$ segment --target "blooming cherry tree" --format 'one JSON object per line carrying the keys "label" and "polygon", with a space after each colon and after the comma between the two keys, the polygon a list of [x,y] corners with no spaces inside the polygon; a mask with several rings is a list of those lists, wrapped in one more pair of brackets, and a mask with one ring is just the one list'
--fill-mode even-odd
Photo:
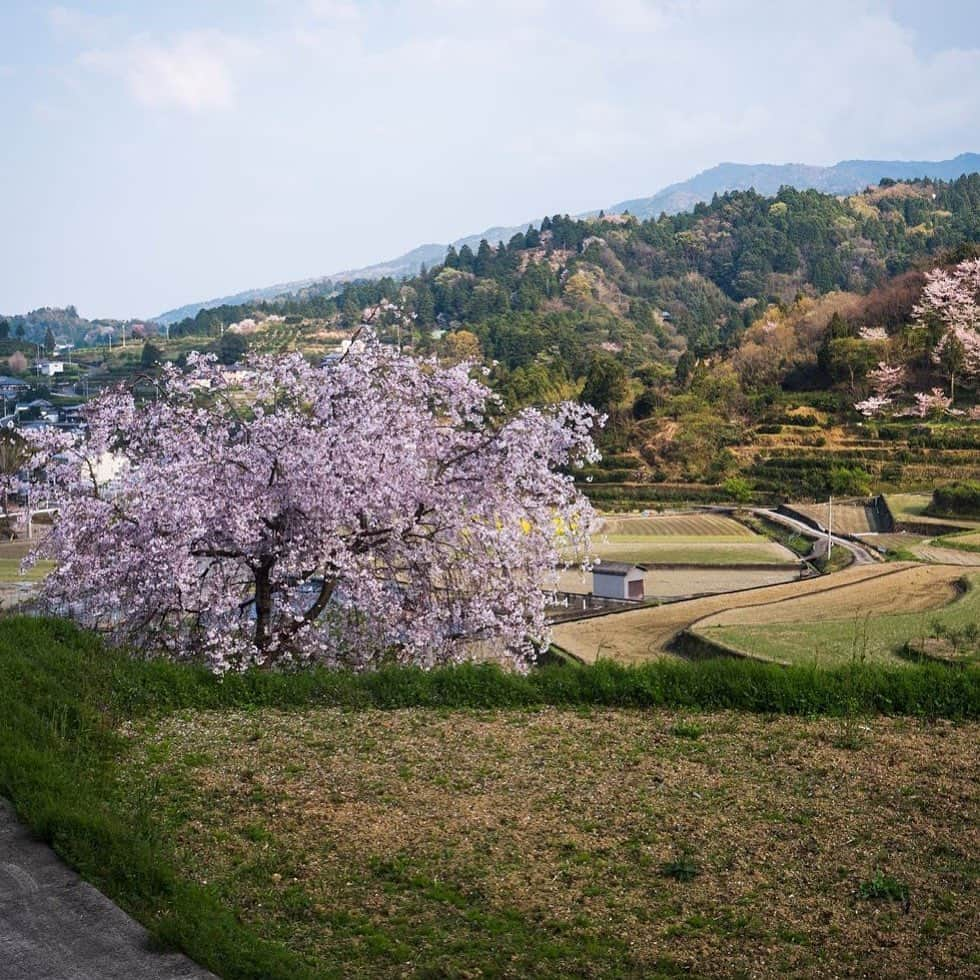
{"label": "blooming cherry tree", "polygon": [[[215,671],[311,661],[366,667],[388,658],[427,666],[465,658],[478,642],[486,642],[520,665],[546,640],[546,589],[567,556],[586,557],[592,513],[566,469],[597,457],[591,436],[597,421],[593,410],[567,403],[546,412],[530,409],[503,421],[499,402],[465,364],[448,368],[402,355],[369,336],[332,367],[314,368],[296,354],[252,359],[247,380],[232,377],[211,359],[192,355],[187,371],[164,367],[157,400],[141,405],[120,388],[90,402],[86,438],[69,443],[62,434],[40,438],[34,461],[59,488],[60,515],[35,557],[52,557],[59,563],[43,587],[54,606],[145,650],[204,657]],[[106,457],[122,460],[106,483]]]}
{"label": "blooming cherry tree", "polygon": [[915,392],[916,406],[916,414],[923,418],[931,416],[951,413],[953,400],[947,396],[942,388],[935,387],[929,392]]}
{"label": "blooming cherry tree", "polygon": [[884,410],[892,405],[892,399],[887,397],[881,397],[873,394],[866,399],[854,404],[855,409],[867,418],[877,417],[884,412]]}
{"label": "blooming cherry tree", "polygon": [[867,376],[873,391],[880,399],[888,398],[903,389],[907,381],[908,372],[904,365],[891,366],[884,362],[879,362],[876,368],[872,369]]}
{"label": "blooming cherry tree", "polygon": [[920,324],[940,333],[932,354],[933,362],[943,367],[950,381],[951,398],[955,398],[956,377],[980,375],[980,259],[971,259],[960,263],[950,271],[938,269],[928,273],[920,302],[913,309],[915,320]]}

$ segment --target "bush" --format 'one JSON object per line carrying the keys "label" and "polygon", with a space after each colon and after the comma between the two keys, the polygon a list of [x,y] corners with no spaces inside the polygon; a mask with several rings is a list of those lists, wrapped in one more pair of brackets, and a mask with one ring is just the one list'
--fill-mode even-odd
{"label": "bush", "polygon": [[933,492],[933,498],[928,512],[933,514],[944,515],[948,514],[952,515],[972,517],[980,517],[980,482],[972,481],[962,481],[935,488]]}

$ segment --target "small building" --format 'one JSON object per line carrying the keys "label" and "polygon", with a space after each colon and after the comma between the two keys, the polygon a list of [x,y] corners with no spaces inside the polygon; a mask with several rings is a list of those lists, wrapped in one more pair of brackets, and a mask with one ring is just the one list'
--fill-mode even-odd
{"label": "small building", "polygon": [[644,600],[644,571],[634,564],[611,561],[604,561],[593,567],[593,594],[598,597],[626,600]]}
{"label": "small building", "polygon": [[65,365],[64,362],[50,360],[38,361],[36,366],[39,374],[48,377],[63,373]]}
{"label": "small building", "polygon": [[29,390],[30,385],[17,378],[6,376],[0,376],[0,395],[4,398],[17,398],[23,393]]}

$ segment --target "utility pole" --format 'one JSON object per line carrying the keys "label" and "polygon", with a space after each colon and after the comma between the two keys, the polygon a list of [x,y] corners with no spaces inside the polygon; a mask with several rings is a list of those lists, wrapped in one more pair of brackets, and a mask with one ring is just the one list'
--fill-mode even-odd
{"label": "utility pole", "polygon": [[832,495],[830,495],[828,502],[828,515],[827,538],[827,561],[830,561],[832,549],[832,526],[833,510],[832,512],[833,500]]}

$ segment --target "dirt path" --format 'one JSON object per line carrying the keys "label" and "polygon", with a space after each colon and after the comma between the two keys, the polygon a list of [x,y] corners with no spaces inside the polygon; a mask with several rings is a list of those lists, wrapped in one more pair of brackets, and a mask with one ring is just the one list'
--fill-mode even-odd
{"label": "dirt path", "polygon": [[757,606],[817,593],[829,593],[869,579],[881,579],[899,575],[911,568],[919,568],[913,563],[855,565],[834,575],[739,592],[729,593],[558,625],[554,631],[554,643],[585,662],[593,662],[599,657],[613,659],[623,663],[636,663],[667,655],[667,648],[676,635],[695,622],[713,614],[734,608]]}

